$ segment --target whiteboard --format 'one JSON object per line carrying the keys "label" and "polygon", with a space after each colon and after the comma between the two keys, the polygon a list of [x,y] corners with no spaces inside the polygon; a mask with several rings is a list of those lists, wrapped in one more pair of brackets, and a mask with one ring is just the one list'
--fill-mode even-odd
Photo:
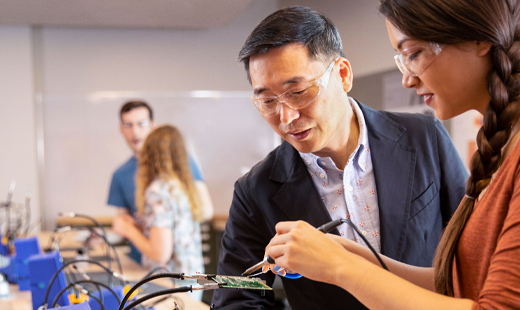
{"label": "whiteboard", "polygon": [[170,92],[164,93],[138,92],[100,92],[82,95],[42,95],[42,114],[43,158],[40,158],[43,188],[42,221],[45,228],[53,228],[58,212],[79,212],[95,216],[109,216],[114,214],[115,210],[106,204],[111,178],[114,171],[132,155],[130,150],[119,131],[119,110],[123,103],[132,99],[143,99],[151,105],[154,111],[154,119],[158,125],[169,123],[177,127],[183,133],[191,154],[199,164],[208,187],[215,209],[215,214],[227,214],[231,202],[234,182],[264,157],[281,141],[250,103],[251,92],[200,92]]}

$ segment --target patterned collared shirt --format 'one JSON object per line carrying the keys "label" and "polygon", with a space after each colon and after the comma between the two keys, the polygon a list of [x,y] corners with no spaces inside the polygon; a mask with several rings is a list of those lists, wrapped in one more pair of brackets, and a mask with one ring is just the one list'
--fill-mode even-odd
{"label": "patterned collared shirt", "polygon": [[[200,228],[200,224],[193,219],[189,200],[187,195],[178,181],[172,180],[166,180],[157,176],[147,188],[145,192],[146,203],[145,208],[145,235],[147,235],[152,227],[166,228],[171,230],[173,237],[173,251],[172,256],[167,265],[172,272],[183,273],[190,275],[200,272],[203,273],[204,267],[202,252]],[[160,265],[143,255],[142,265],[151,269]]]}
{"label": "patterned collared shirt", "polygon": [[[350,156],[344,169],[338,169],[330,157],[321,158],[311,153],[299,153],[306,165],[314,183],[332,219],[345,218],[350,219],[357,227],[376,251],[380,252],[380,224],[378,206],[377,192],[370,152],[367,129],[363,114],[356,101],[349,97],[350,103],[359,123],[360,133],[356,149]],[[343,224],[338,227],[341,235],[364,245],[363,241],[349,225]]]}

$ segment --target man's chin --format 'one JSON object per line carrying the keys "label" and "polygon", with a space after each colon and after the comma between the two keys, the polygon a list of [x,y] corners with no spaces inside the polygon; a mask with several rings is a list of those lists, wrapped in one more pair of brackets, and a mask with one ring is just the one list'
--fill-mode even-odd
{"label": "man's chin", "polygon": [[298,151],[302,153],[312,153],[318,151],[316,148],[315,144],[310,141],[295,141],[291,139],[290,139],[286,142],[288,142]]}
{"label": "man's chin", "polygon": [[141,147],[137,147],[132,145],[130,147],[132,151],[135,155],[138,155],[140,153]]}

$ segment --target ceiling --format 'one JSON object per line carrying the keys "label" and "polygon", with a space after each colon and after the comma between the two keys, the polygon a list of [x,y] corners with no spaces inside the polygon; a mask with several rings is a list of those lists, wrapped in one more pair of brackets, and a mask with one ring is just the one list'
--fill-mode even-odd
{"label": "ceiling", "polygon": [[234,21],[253,0],[0,0],[0,24],[17,25],[50,26],[112,28],[155,28],[178,29],[203,29],[223,27]]}

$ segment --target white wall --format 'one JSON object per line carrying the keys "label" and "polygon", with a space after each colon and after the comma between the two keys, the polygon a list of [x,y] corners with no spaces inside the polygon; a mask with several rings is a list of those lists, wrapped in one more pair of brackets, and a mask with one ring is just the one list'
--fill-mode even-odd
{"label": "white wall", "polygon": [[12,201],[21,203],[25,203],[25,196],[29,191],[32,195],[31,203],[33,218],[39,218],[39,194],[36,143],[36,132],[35,113],[33,95],[34,91],[33,78],[32,43],[31,28],[24,26],[0,26],[0,142],[0,201],[5,201],[12,179],[17,182]]}
{"label": "white wall", "polygon": [[234,22],[226,28],[205,30],[141,30],[46,28],[42,29],[43,53],[44,61],[43,65],[45,85],[43,91],[48,94],[83,93],[106,90],[111,91],[158,91],[181,90],[250,90],[242,64],[236,61],[238,53],[248,34],[265,16],[278,8],[278,1],[256,1]]}

